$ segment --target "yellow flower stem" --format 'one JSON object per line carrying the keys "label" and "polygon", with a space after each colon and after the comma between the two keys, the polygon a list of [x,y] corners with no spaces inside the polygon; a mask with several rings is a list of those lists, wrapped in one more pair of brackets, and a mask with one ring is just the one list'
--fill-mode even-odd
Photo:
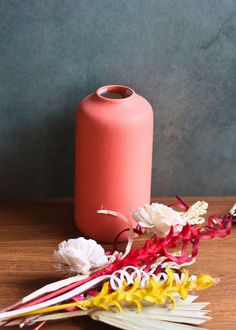
{"label": "yellow flower stem", "polygon": [[74,307],[76,307],[78,306],[78,302],[73,302],[75,303],[70,303],[58,305],[48,307],[25,313],[16,315],[10,318],[16,318],[24,316],[40,314],[51,312],[57,311]]}

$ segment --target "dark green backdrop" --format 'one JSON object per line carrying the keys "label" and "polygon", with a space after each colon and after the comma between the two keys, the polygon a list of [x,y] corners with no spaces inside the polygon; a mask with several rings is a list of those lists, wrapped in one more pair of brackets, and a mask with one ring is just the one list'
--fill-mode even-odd
{"label": "dark green backdrop", "polygon": [[74,164],[74,131],[75,109],[80,100],[99,86],[112,83],[129,85],[151,102],[155,112],[155,128],[153,174],[153,195],[236,194],[236,134],[236,1],[198,0],[54,0],[0,0],[0,198],[24,197],[72,196],[73,192]]}

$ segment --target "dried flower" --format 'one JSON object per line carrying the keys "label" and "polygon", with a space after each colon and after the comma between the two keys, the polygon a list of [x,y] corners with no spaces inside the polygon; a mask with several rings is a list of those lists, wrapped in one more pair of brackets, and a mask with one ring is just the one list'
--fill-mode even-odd
{"label": "dried flower", "polygon": [[181,212],[182,218],[187,222],[192,225],[199,224],[203,224],[205,221],[204,217],[201,216],[207,213],[208,205],[208,203],[204,201],[199,201],[195,203],[185,212]]}
{"label": "dried flower", "polygon": [[181,216],[180,212],[175,211],[170,207],[163,204],[153,203],[150,205],[147,204],[142,207],[137,209],[132,212],[132,217],[137,221],[140,226],[144,228],[149,232],[156,234],[161,237],[165,237],[169,232],[171,226],[173,226],[176,233],[181,231],[184,225],[186,225],[186,221]]}
{"label": "dried flower", "polygon": [[109,281],[105,282],[104,283],[100,292],[94,297],[70,303],[51,306],[45,308],[41,308],[28,312],[22,314],[25,315],[34,315],[58,311],[74,307],[80,308],[83,310],[96,309],[98,308],[106,310],[111,310],[115,308],[120,312],[122,312],[123,306],[132,305],[136,306],[138,311],[141,312],[144,304],[146,303],[151,304],[161,304],[172,303],[174,308],[176,305],[176,292],[181,299],[185,299],[189,296],[189,291],[207,289],[216,283],[215,279],[208,275],[193,276],[189,276],[188,271],[184,270],[180,275],[175,273],[170,268],[166,268],[166,279],[164,284],[155,276],[148,279],[146,286],[142,287],[140,278],[136,277],[131,285],[127,287],[126,281],[124,281],[121,287],[117,290],[110,292],[110,285]]}
{"label": "dried flower", "polygon": [[79,274],[88,274],[91,270],[96,269],[100,267],[105,265],[108,261],[107,257],[103,248],[95,241],[91,239],[87,239],[80,237],[76,239],[70,239],[66,241],[61,242],[58,247],[58,250],[53,252],[53,257],[57,270],[65,272],[75,272]]}

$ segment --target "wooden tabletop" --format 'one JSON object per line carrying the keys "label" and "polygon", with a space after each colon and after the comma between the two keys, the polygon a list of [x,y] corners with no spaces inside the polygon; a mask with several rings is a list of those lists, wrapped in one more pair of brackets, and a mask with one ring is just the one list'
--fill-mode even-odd
{"label": "wooden tabletop", "polygon": [[[18,300],[25,295],[46,284],[62,278],[53,271],[51,256],[53,251],[62,240],[77,237],[78,233],[73,223],[73,201],[69,199],[56,199],[52,200],[22,201],[0,201],[0,308],[4,308]],[[211,316],[214,318],[203,326],[209,329],[222,330],[236,330],[236,227],[234,227],[230,238],[222,240],[217,239],[200,243],[200,249],[197,261],[191,268],[191,273],[208,273],[215,277],[220,279],[220,284],[210,289],[200,292],[199,301],[210,301]],[[42,329],[63,330],[83,330],[94,329],[111,330],[116,328],[83,317],[74,319],[46,324]],[[198,200],[206,200],[209,204],[209,214],[222,214],[227,212],[236,201],[236,197],[185,197],[185,201],[190,204]],[[156,198],[158,202],[169,204],[174,202],[175,198]],[[135,245],[140,245],[144,239],[138,238]]]}

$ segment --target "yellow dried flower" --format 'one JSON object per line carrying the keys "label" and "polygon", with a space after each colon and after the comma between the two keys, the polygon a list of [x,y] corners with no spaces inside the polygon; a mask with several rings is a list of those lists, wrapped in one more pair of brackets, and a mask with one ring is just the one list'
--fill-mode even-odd
{"label": "yellow dried flower", "polygon": [[115,308],[120,312],[122,312],[122,306],[132,305],[136,305],[138,311],[142,311],[142,305],[145,301],[151,304],[163,304],[168,302],[172,303],[174,308],[176,303],[173,293],[178,293],[182,299],[186,299],[190,291],[204,289],[208,288],[217,282],[213,278],[208,275],[201,275],[195,280],[188,275],[188,271],[182,270],[185,275],[181,281],[177,281],[173,271],[167,267],[166,271],[167,275],[167,280],[163,283],[157,280],[153,277],[149,279],[147,286],[143,287],[140,287],[140,279],[136,278],[133,285],[128,287],[125,281],[120,289],[110,292],[110,286],[109,282],[105,282],[100,293],[94,297],[76,302],[53,306],[18,315],[17,317],[22,316],[46,313],[66,309],[73,307],[77,307],[84,310],[88,310],[96,308],[100,309],[109,310]]}

